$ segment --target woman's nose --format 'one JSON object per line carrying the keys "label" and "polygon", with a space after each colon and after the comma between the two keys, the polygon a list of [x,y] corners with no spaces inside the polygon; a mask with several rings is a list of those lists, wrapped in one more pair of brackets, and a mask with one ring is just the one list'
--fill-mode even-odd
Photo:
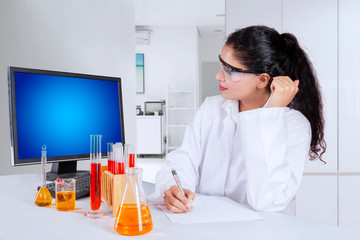
{"label": "woman's nose", "polygon": [[215,79],[221,82],[225,81],[224,75],[221,69],[220,68],[217,74],[216,73]]}

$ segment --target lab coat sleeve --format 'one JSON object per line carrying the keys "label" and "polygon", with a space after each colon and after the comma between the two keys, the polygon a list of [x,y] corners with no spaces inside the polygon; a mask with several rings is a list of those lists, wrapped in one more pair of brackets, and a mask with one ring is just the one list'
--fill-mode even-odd
{"label": "lab coat sleeve", "polygon": [[287,108],[263,108],[245,112],[240,115],[240,134],[245,145],[244,150],[245,161],[247,172],[247,201],[250,206],[259,211],[281,211],[285,209],[294,197],[300,185],[303,173],[305,161],[309,158],[309,149],[311,138],[311,129],[310,124],[306,118],[298,111]]}
{"label": "lab coat sleeve", "polygon": [[206,99],[197,112],[192,122],[187,126],[181,147],[171,152],[167,156],[165,165],[162,169],[158,171],[156,178],[155,192],[147,198],[152,202],[159,203],[163,202],[164,192],[172,186],[176,184],[171,172],[171,169],[175,169],[183,188],[188,189],[194,192],[199,180],[199,167],[201,159],[200,140],[201,136],[200,129],[203,113],[206,103]]}

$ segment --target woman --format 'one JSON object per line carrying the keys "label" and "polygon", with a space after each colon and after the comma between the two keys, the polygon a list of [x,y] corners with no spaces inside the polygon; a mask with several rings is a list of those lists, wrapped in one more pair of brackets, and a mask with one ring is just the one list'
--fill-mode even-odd
{"label": "woman", "polygon": [[[229,35],[219,58],[221,67],[215,78],[219,81],[220,96],[208,97],[198,110],[194,119],[186,130],[182,146],[168,155],[166,167],[157,173],[155,196],[162,196],[168,209],[174,212],[188,212],[195,197],[194,192],[207,195],[225,196],[260,211],[282,211],[289,214],[295,214],[295,195],[300,185],[306,160],[320,158],[325,151],[325,143],[323,138],[324,122],[322,114],[322,102],[318,84],[310,61],[292,34],[279,34],[276,30],[263,26],[253,26],[235,31]],[[172,168],[176,169],[185,191],[185,196],[175,184],[171,172]]]}

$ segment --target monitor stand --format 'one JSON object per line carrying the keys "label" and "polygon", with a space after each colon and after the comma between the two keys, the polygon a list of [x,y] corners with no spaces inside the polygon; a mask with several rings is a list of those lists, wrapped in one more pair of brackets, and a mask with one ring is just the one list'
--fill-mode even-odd
{"label": "monitor stand", "polygon": [[51,171],[46,173],[46,180],[49,181],[53,181],[57,179],[58,178],[72,178],[90,174],[90,172],[88,171],[77,171],[77,161],[65,161],[67,162],[62,162],[52,163],[52,166]]}

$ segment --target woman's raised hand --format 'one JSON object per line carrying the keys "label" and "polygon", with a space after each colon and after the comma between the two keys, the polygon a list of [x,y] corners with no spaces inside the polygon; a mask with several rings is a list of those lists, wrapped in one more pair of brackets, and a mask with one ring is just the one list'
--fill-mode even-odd
{"label": "woman's raised hand", "polygon": [[292,100],[295,96],[299,89],[298,87],[299,85],[299,80],[296,80],[292,81],[292,79],[287,76],[276,76],[278,77],[274,77],[270,87],[272,94],[272,96],[268,104],[268,107],[284,107],[288,105]]}

